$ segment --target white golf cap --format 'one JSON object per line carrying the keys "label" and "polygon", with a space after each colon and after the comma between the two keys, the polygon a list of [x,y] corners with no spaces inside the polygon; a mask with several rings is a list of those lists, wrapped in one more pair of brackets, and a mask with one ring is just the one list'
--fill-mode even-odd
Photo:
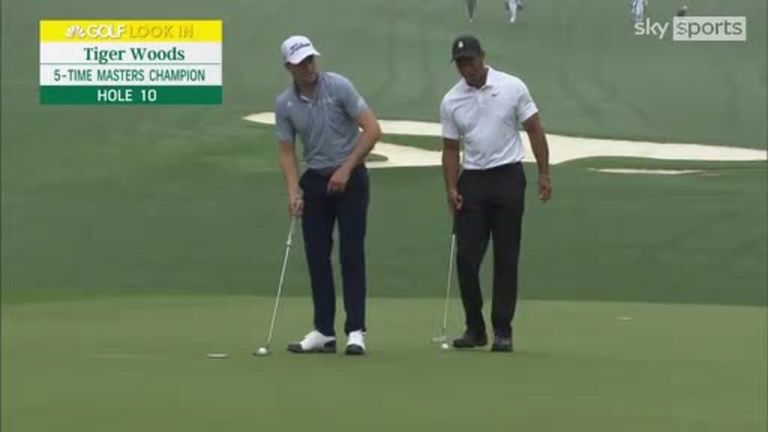
{"label": "white golf cap", "polygon": [[284,63],[298,64],[307,57],[311,55],[317,56],[321,55],[314,47],[311,41],[307,37],[298,35],[288,37],[282,44],[281,49],[282,58]]}

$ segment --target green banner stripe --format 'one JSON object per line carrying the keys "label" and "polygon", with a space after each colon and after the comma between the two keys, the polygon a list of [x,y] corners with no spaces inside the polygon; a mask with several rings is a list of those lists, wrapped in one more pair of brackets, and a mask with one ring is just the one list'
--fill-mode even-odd
{"label": "green banner stripe", "polygon": [[180,104],[222,104],[222,86],[40,86],[40,104],[152,104],[157,105]]}

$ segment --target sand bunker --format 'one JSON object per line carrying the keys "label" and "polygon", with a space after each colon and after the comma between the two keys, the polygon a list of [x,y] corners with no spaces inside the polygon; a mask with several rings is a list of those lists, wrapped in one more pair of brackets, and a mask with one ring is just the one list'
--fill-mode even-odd
{"label": "sand bunker", "polygon": [[[626,157],[668,160],[693,161],[768,161],[768,151],[746,148],[692,144],[659,143],[636,141],[572,137],[547,134],[550,150],[550,163],[554,165],[573,160],[598,157]],[[375,148],[375,153],[386,157],[386,161],[368,162],[370,168],[408,167],[437,166],[441,164],[441,153],[392,143],[378,143]],[[379,120],[384,134],[441,137],[441,124],[424,122],[391,120]],[[274,114],[266,112],[249,115],[244,119],[262,124],[274,125]],[[675,170],[623,170],[622,173],[668,174]],[[527,150],[525,162],[535,162],[531,152]],[[522,137],[527,149],[531,149],[527,137],[523,132]]]}

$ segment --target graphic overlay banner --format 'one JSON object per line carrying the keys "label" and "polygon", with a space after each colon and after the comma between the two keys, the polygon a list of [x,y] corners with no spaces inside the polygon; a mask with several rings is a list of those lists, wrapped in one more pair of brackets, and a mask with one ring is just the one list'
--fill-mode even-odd
{"label": "graphic overlay banner", "polygon": [[40,20],[40,104],[221,104],[222,98],[222,20]]}

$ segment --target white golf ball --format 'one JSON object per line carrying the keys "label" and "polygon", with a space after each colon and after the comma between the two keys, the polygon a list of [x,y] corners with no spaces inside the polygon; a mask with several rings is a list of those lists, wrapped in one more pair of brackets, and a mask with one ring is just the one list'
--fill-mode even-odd
{"label": "white golf ball", "polygon": [[268,354],[268,350],[264,347],[262,347],[257,350],[257,355],[262,356],[264,356]]}
{"label": "white golf ball", "polygon": [[444,350],[449,350],[450,348],[449,344],[445,342],[444,341],[441,345],[441,349]]}

